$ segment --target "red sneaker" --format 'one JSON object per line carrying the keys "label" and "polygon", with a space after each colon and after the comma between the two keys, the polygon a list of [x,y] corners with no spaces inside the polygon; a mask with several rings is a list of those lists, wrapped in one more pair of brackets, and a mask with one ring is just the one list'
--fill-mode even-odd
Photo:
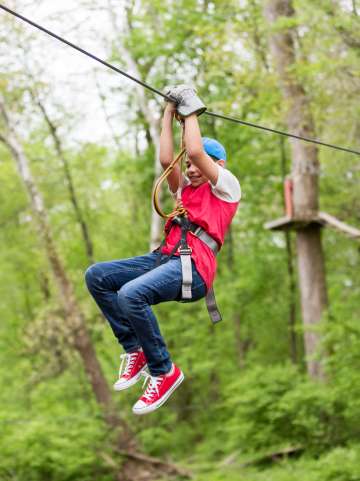
{"label": "red sneaker", "polygon": [[184,375],[180,369],[174,364],[173,364],[169,373],[154,377],[150,375],[146,376],[145,382],[149,379],[151,379],[144,393],[133,407],[133,412],[139,415],[148,413],[153,411],[160,407],[170,396],[173,392],[181,383],[184,379]]}
{"label": "red sneaker", "polygon": [[[130,353],[126,353],[121,355],[120,357],[122,360],[119,371],[119,378],[113,386],[114,390],[118,391],[126,389],[135,384],[141,377],[143,372],[147,367],[147,362],[144,354],[142,350],[141,350]],[[126,363],[124,368],[125,361]]]}

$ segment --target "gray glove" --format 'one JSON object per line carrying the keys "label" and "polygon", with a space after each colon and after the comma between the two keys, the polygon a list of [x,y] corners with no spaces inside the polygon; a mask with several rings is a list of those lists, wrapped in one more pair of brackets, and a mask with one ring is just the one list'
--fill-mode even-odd
{"label": "gray glove", "polygon": [[206,107],[197,95],[196,90],[192,87],[188,85],[183,84],[175,87],[168,87],[167,90],[166,95],[173,99],[177,106],[177,110],[178,114],[182,117],[186,117],[190,115],[196,113],[199,117],[206,109]]}

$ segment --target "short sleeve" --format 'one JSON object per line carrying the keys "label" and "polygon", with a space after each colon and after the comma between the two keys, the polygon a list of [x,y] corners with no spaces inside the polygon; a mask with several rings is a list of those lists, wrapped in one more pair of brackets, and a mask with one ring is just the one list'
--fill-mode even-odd
{"label": "short sleeve", "polygon": [[239,202],[241,198],[241,189],[240,184],[237,178],[229,170],[222,167],[217,164],[218,166],[219,173],[217,181],[215,185],[210,182],[212,193],[217,197],[227,202]]}

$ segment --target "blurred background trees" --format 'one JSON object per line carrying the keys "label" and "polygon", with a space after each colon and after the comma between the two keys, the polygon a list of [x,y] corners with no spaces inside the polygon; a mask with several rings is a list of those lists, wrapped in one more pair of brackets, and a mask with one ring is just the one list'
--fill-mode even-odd
{"label": "blurred background trees", "polygon": [[[119,349],[85,288],[83,273],[90,262],[145,254],[161,232],[161,225],[153,216],[150,200],[152,185],[158,173],[157,152],[162,100],[137,89],[135,85],[0,11],[0,95],[44,205],[54,248],[73,293],[68,305],[59,294],[59,285],[40,234],[38,219],[8,142],[12,139],[4,115],[0,120],[0,331],[0,424],[0,478],[6,480],[121,480],[128,457],[118,449],[120,432],[105,422],[109,411],[99,406],[79,353],[74,347],[73,322],[68,322],[75,303],[84,321],[105,384],[111,385],[117,374]],[[137,453],[158,458],[165,463],[157,472],[170,478],[167,464],[187,465],[197,480],[352,480],[360,477],[360,444],[358,422],[360,413],[359,244],[328,228],[322,231],[329,305],[314,331],[321,341],[310,359],[305,356],[297,277],[295,236],[265,230],[262,224],[283,214],[282,183],[284,172],[290,173],[293,154],[287,141],[257,130],[202,115],[202,134],[218,138],[228,150],[229,168],[240,180],[244,196],[221,255],[215,288],[225,322],[211,327],[203,303],[155,306],[170,351],[188,380],[166,406],[141,420],[129,414],[141,388],[108,399],[120,420],[125,420]],[[283,98],[270,46],[272,35],[288,32],[293,42],[294,60],[289,72],[302,85],[319,139],[359,149],[360,35],[359,6],[356,1],[294,1],[292,17],[281,16],[270,23],[264,12],[268,2],[255,0],[236,2],[185,0],[102,2],[64,2],[55,6],[18,0],[7,5],[162,90],[177,83],[193,83],[210,110],[283,130],[290,101]],[[320,208],[355,226],[360,227],[359,156],[322,148],[318,149]],[[310,379],[305,367],[308,361],[321,362],[326,382]],[[164,191],[163,204],[170,207],[171,201]],[[289,260],[295,270],[289,279]]]}

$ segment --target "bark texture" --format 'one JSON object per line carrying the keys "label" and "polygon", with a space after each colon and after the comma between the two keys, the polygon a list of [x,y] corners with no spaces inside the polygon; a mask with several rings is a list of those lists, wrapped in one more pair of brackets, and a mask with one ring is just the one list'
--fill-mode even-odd
{"label": "bark texture", "polygon": [[[302,314],[305,333],[304,341],[308,373],[312,377],[317,379],[323,377],[321,362],[314,357],[319,350],[320,336],[313,328],[318,324],[327,305],[327,297],[325,275],[324,259],[321,241],[321,234],[319,225],[312,224],[308,227],[297,231],[297,239],[299,282],[301,297]],[[280,86],[287,105],[287,115],[286,120],[289,131],[298,135],[310,137],[315,137],[314,122],[306,93],[303,86],[296,77],[294,69],[296,63],[295,50],[292,31],[289,27],[279,29],[277,25],[270,38],[270,47],[280,81]],[[305,220],[316,216],[318,209],[318,177],[319,165],[317,149],[314,145],[291,139],[293,192],[294,216]],[[264,9],[265,18],[273,25],[282,17],[292,18],[295,14],[291,0],[269,0]]]}

